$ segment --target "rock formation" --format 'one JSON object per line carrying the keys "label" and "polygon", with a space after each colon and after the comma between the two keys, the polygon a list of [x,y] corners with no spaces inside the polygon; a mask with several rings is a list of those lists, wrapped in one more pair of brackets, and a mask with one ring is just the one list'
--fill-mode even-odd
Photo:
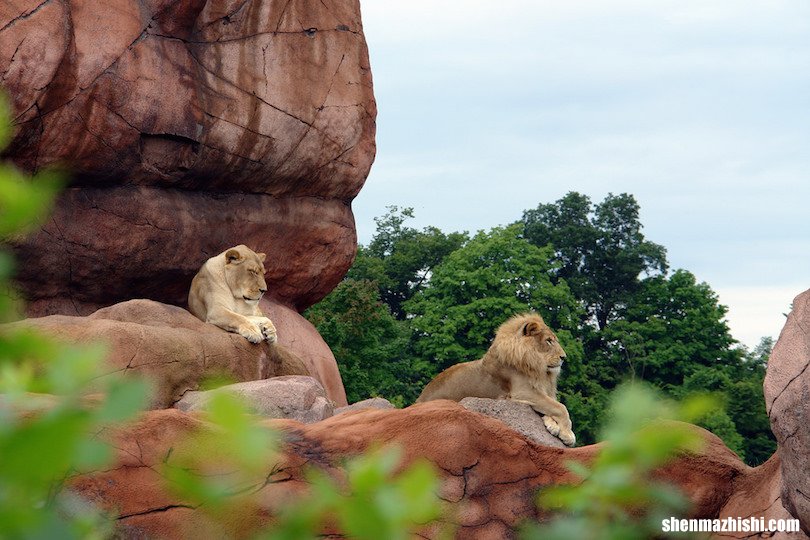
{"label": "rock formation", "polygon": [[205,410],[214,392],[227,392],[241,399],[252,413],[267,418],[286,418],[305,423],[314,423],[332,416],[335,409],[319,382],[312,377],[300,376],[279,376],[266,379],[226,385],[215,390],[186,392],[173,407],[186,412]]}
{"label": "rock formation", "polygon": [[498,419],[528,439],[542,445],[560,448],[566,447],[560,439],[550,434],[536,412],[527,404],[503,399],[497,400],[483,398],[467,397],[458,402],[465,408],[471,411],[480,413]]}
{"label": "rock formation", "polygon": [[350,203],[364,183],[373,160],[376,109],[358,1],[125,0],[53,2],[19,0],[0,6],[0,85],[11,99],[17,133],[5,155],[29,173],[60,164],[70,170],[70,187],[59,197],[52,219],[34,236],[15,245],[30,314],[89,314],[98,307],[133,298],[148,298],[183,306],[191,279],[206,259],[240,242],[265,253],[270,299],[299,311],[321,299],[340,281],[354,258],[356,237]]}
{"label": "rock formation", "polygon": [[[382,441],[402,447],[406,462],[424,457],[435,464],[442,480],[441,497],[452,506],[451,522],[459,527],[458,538],[510,538],[523,519],[547,519],[549,515],[536,509],[534,493],[544,486],[575,481],[565,464],[571,460],[588,463],[602,447],[561,448],[535,442],[538,433],[521,434],[506,422],[525,432],[535,418],[521,418],[520,404],[470,400],[464,405],[442,400],[392,410],[381,400],[307,425],[291,420],[265,421],[287,435],[281,454],[255,477],[256,490],[245,490],[244,510],[236,520],[207,520],[204,510],[168,491],[158,468],[169,452],[194,431],[211,429],[202,416],[173,409],[149,411],[131,425],[102,432],[99,436],[113,444],[117,462],[108,470],[83,472],[68,481],[70,488],[120,517],[115,521],[120,537],[218,537],[228,530],[242,534],[269,525],[280,505],[308,487],[304,466],[316,466],[339,473],[345,457],[353,456]],[[658,477],[679,487],[692,501],[691,518],[803,519],[801,500],[806,475],[794,468],[802,462],[806,447],[791,444],[805,432],[801,415],[805,412],[801,390],[805,371],[793,363],[803,361],[805,349],[789,347],[794,338],[804,340],[805,310],[807,295],[799,297],[770,364],[765,393],[781,448],[768,462],[754,469],[747,466],[714,435],[696,427],[705,443],[700,453],[683,455],[657,472]],[[164,381],[160,395],[169,402],[195,384],[195,373],[210,369],[242,374],[244,381],[273,375],[270,356],[257,358],[249,349],[267,347],[266,343],[253,346],[241,337],[203,323],[179,308],[140,299],[107,308],[87,317],[53,316],[15,324],[34,324],[58,336],[81,340],[103,335],[121,338],[111,344],[122,369],[139,369]],[[247,384],[266,388],[301,381],[312,387],[307,377],[284,377]],[[149,363],[151,347],[170,353],[180,366]],[[301,402],[299,409],[315,410],[306,403],[308,390],[283,399]],[[802,532],[768,534],[770,538],[808,540]],[[718,534],[716,538],[751,538],[751,533]],[[777,409],[782,402],[794,404],[793,410]],[[782,390],[774,393],[775,381],[783,381]],[[420,532],[427,538],[434,538],[431,528]],[[473,408],[503,419],[467,410]],[[204,346],[195,350],[194,339]],[[322,407],[320,417],[329,416]]]}
{"label": "rock formation", "polygon": [[[275,511],[291,494],[307,487],[302,473],[304,464],[330,469],[340,469],[341,458],[361,452],[377,441],[386,441],[402,447],[406,462],[423,457],[435,463],[442,479],[441,497],[457,511],[452,519],[459,527],[458,538],[511,538],[513,528],[525,519],[542,518],[535,506],[534,493],[542,486],[574,481],[564,462],[571,460],[587,462],[599,451],[600,445],[577,448],[556,448],[535,444],[499,421],[464,409],[461,405],[447,401],[435,401],[399,410],[356,410],[308,426],[292,421],[269,421],[269,425],[285,430],[289,442],[277,463],[267,463],[267,470],[256,477],[257,490],[245,503],[254,517],[246,516],[235,527],[261,526],[269,523],[257,517]],[[179,440],[195,429],[205,429],[204,421],[176,410],[152,411],[130,427],[118,432],[102,434],[118,448],[117,465],[110,470],[84,474],[72,479],[71,486],[80,493],[106,508],[116,508],[121,518],[116,522],[127,537],[207,537],[219,534],[218,526],[204,518],[204,512],[168,492],[155,468]],[[744,465],[717,437],[697,427],[706,444],[701,454],[685,455],[659,471],[660,476],[680,487],[691,498],[693,517],[712,518],[729,516],[740,517],[768,509],[770,516],[787,517],[778,503],[771,499],[779,474],[778,456],[755,470]]]}
{"label": "rock formation", "polygon": [[810,290],[796,297],[793,302],[793,308],[769,359],[764,386],[766,405],[772,429],[779,445],[782,478],[781,496],[786,508],[800,521],[804,532],[810,534]]}
{"label": "rock formation", "polygon": [[347,412],[365,409],[395,409],[394,405],[384,398],[376,397],[367,399],[342,407],[340,407],[335,410],[335,414],[340,414]]}
{"label": "rock formation", "polygon": [[201,382],[209,377],[222,376],[237,381],[256,381],[280,375],[312,375],[323,385],[330,400],[340,405],[345,403],[345,394],[334,358],[308,354],[309,342],[299,342],[287,346],[294,354],[283,354],[284,342],[280,339],[278,345],[252,344],[242,337],[201,321],[182,308],[147,300],[132,300],[101,309],[86,317],[56,315],[30,319],[9,325],[13,327],[25,326],[39,330],[44,334],[68,343],[104,342],[110,348],[106,360],[111,372],[127,371],[147,377],[155,388],[151,400],[152,408],[169,408],[187,392],[197,390]]}
{"label": "rock formation", "polygon": [[16,134],[3,156],[30,173],[56,166],[67,168],[69,183],[57,201],[51,218],[35,235],[12,242],[20,271],[17,281],[28,301],[28,315],[85,315],[123,300],[146,298],[185,307],[191,279],[206,259],[240,242],[266,254],[268,292],[261,306],[279,328],[279,341],[304,359],[338,406],[347,404],[333,355],[312,326],[297,314],[329,293],[348,270],[357,248],[351,202],[363,185],[373,160],[376,109],[358,1],[127,0],[52,2],[17,0],[0,6],[0,86],[11,102]]}

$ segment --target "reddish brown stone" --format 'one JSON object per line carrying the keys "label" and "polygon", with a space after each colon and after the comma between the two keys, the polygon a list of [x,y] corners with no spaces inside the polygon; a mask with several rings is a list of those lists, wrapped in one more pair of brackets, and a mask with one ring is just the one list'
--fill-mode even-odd
{"label": "reddish brown stone", "polygon": [[345,391],[335,358],[331,350],[313,325],[295,311],[275,302],[269,301],[264,298],[260,301],[260,308],[274,323],[279,330],[278,343],[286,348],[304,361],[310,374],[323,384],[328,397],[333,401],[336,407],[347,406],[347,401]]}
{"label": "reddish brown stone", "polygon": [[346,398],[334,358],[324,356],[322,349],[329,350],[325,343],[314,339],[296,347],[293,358],[283,352],[284,342],[301,331],[296,327],[310,325],[299,314],[289,311],[287,318],[275,321],[279,336],[278,346],[265,343],[252,344],[242,337],[201,321],[184,309],[147,300],[133,300],[102,309],[86,317],[77,317],[56,315],[13,323],[5,328],[32,327],[55,339],[73,343],[104,342],[109,346],[107,361],[111,372],[130,372],[146,376],[152,381],[154,388],[151,404],[154,408],[171,407],[186,391],[198,389],[201,382],[212,376],[224,376],[239,382],[259,380],[282,375],[309,375],[319,380],[326,390],[327,395],[336,405],[345,405]]}
{"label": "reddish brown stone", "polygon": [[29,315],[37,316],[59,313],[87,315],[101,306],[136,297],[143,297],[185,306],[192,278],[207,259],[240,242],[268,255],[265,264],[269,298],[302,309],[325,295],[338,283],[353,260],[356,247],[356,237],[351,208],[339,200],[276,198],[266,195],[225,194],[215,197],[210,194],[142,187],[120,187],[115,189],[73,188],[63,194],[51,220],[39,232],[17,248],[20,267],[27,269],[19,279],[30,298]]}
{"label": "reddish brown stone", "polygon": [[782,478],[781,499],[786,509],[801,522],[803,531],[810,534],[810,334],[810,290],[796,297],[790,314],[769,359],[764,386],[766,405],[773,432],[779,445]]}
{"label": "reddish brown stone", "polygon": [[72,188],[59,198],[53,220],[38,234],[15,247],[25,272],[21,282],[34,314],[60,313],[83,314],[120,300],[143,297],[182,305],[192,276],[207,258],[240,242],[269,254],[268,279],[272,298],[300,310],[322,298],[341,279],[355,255],[355,232],[350,203],[363,185],[373,159],[376,110],[358,0],[251,0],[74,0],[68,3],[17,0],[0,5],[0,84],[10,96],[18,130],[6,155],[27,172],[62,163],[71,170]]}
{"label": "reddish brown stone", "polygon": [[[460,526],[457,538],[474,539],[511,537],[514,527],[524,520],[539,518],[533,499],[538,488],[574,480],[564,462],[571,460],[589,462],[599,451],[600,445],[577,448],[551,448],[531,442],[499,421],[468,411],[455,402],[436,401],[398,410],[359,409],[308,426],[292,421],[271,421],[267,424],[286,430],[290,442],[276,463],[268,463],[267,474],[275,464],[283,466],[283,473],[270,477],[280,482],[266,485],[244,504],[253,514],[239,516],[237,521],[225,525],[244,532],[250,527],[267,526],[271,514],[293,494],[306,489],[301,467],[305,464],[333,469],[339,468],[342,458],[359,453],[378,441],[401,446],[406,462],[425,457],[435,464],[443,480],[442,495],[455,512],[452,520]],[[116,508],[123,518],[118,522],[128,536],[175,538],[193,536],[209,537],[220,532],[198,509],[188,508],[187,502],[167,494],[154,468],[180,439],[194,428],[204,428],[205,422],[176,411],[157,411],[146,414],[138,423],[117,433],[104,435],[118,448],[117,466],[112,470],[81,475],[71,482],[74,489],[106,508]],[[763,510],[766,516],[778,515],[766,509],[772,506],[773,486],[778,484],[778,459],[755,469],[746,467],[716,436],[696,427],[706,444],[700,454],[683,456],[660,471],[660,476],[682,488],[694,503],[691,516],[701,518],[725,517],[739,511],[741,517]],[[265,474],[257,476],[257,485],[265,485]]]}

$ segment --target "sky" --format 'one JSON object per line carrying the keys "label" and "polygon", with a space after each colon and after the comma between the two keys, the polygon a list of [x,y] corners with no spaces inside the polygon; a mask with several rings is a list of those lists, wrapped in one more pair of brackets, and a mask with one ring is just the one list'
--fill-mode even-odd
{"label": "sky", "polygon": [[712,287],[729,310],[727,318],[734,338],[751,348],[764,336],[778,337],[793,298],[810,287],[810,3],[805,0],[726,1],[546,0],[361,0],[364,29],[369,48],[377,105],[377,156],[366,184],[353,205],[360,243],[368,243],[375,230],[373,218],[384,214],[388,205],[415,208],[414,227],[436,226],[446,232],[485,230],[519,220],[524,210],[557,200],[570,191],[582,192],[598,203],[609,193],[632,193],[639,202],[646,239],[666,246],[671,269],[685,268]]}

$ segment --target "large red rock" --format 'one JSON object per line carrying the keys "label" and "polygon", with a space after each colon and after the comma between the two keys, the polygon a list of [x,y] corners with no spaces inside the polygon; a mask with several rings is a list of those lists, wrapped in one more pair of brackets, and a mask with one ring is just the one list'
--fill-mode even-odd
{"label": "large red rock", "polygon": [[71,186],[59,197],[53,217],[38,234],[15,245],[22,271],[19,280],[30,302],[30,314],[86,314],[121,300],[143,297],[183,305],[191,278],[206,259],[240,242],[267,254],[269,295],[276,301],[300,311],[326,295],[343,276],[354,258],[356,236],[350,203],[363,185],[373,160],[376,110],[358,0],[73,0],[69,3],[14,0],[0,4],[0,85],[11,98],[17,133],[5,154],[27,172],[61,163],[71,171]]}
{"label": "large red rock", "polygon": [[330,348],[311,323],[295,311],[277,303],[263,298],[260,302],[260,308],[274,323],[279,330],[278,343],[286,348],[299,357],[304,360],[311,375],[321,382],[329,398],[334,402],[337,407],[346,406],[347,402],[345,391],[335,358]]}
{"label": "large red rock", "polygon": [[782,476],[781,499],[790,513],[800,520],[804,531],[810,535],[810,289],[795,298],[791,312],[769,359],[764,386],[766,405],[773,432],[777,440],[781,457],[781,472]]}
{"label": "large red rock", "polygon": [[[308,426],[292,421],[268,421],[268,425],[286,430],[289,443],[280,456],[255,478],[256,488],[244,499],[244,512],[237,516],[228,516],[223,526],[246,536],[252,528],[266,526],[273,513],[294,494],[307,488],[302,472],[305,465],[338,470],[343,459],[382,441],[402,447],[406,463],[423,456],[435,464],[442,479],[441,497],[450,503],[455,513],[450,519],[459,526],[457,537],[467,539],[512,538],[515,525],[526,519],[546,518],[534,507],[537,488],[575,480],[565,465],[568,460],[588,462],[599,452],[600,445],[577,448],[554,448],[536,444],[495,419],[465,409],[457,403],[439,400],[399,410],[365,409],[342,414]],[[69,484],[81,494],[121,516],[117,523],[124,537],[215,537],[224,533],[221,528],[205,518],[203,510],[168,492],[157,470],[169,451],[194,429],[206,429],[204,421],[175,410],[149,412],[133,425],[118,432],[103,434],[116,446],[117,464],[109,470],[78,475]],[[717,437],[697,427],[706,444],[700,454],[684,455],[658,472],[661,477],[682,488],[692,502],[692,517],[714,518],[732,515],[776,515],[773,486],[778,484],[778,457],[755,469],[747,467]]]}
{"label": "large red rock", "polygon": [[317,333],[306,343],[298,343],[286,348],[298,358],[283,353],[282,348],[300,332],[299,326],[307,330],[310,324],[297,313],[286,310],[287,317],[275,320],[279,336],[278,345],[252,344],[242,337],[201,321],[184,309],[148,300],[132,300],[101,309],[86,317],[55,315],[12,323],[5,328],[30,327],[58,340],[74,343],[104,342],[108,347],[107,364],[112,372],[131,372],[151,379],[154,389],[150,405],[155,408],[171,407],[189,390],[196,390],[207,377],[224,376],[238,382],[256,381],[282,375],[310,375],[322,383],[328,398],[338,406],[346,405],[345,393],[335,361],[321,352],[329,349]]}

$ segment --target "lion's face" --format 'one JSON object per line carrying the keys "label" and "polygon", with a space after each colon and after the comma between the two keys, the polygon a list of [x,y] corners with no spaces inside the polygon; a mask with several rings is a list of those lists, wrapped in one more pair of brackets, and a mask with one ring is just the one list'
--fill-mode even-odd
{"label": "lion's face", "polygon": [[531,344],[531,346],[545,362],[548,372],[555,374],[559,374],[561,368],[566,354],[553,331],[538,317],[537,320],[531,320],[523,325],[522,332],[524,340],[528,340]]}
{"label": "lion's face", "polygon": [[250,304],[257,304],[267,289],[266,282],[264,278],[265,270],[263,263],[265,259],[265,253],[256,253],[244,246],[240,245],[227,251],[225,255],[226,260],[225,269],[225,279],[235,299],[244,301]]}

